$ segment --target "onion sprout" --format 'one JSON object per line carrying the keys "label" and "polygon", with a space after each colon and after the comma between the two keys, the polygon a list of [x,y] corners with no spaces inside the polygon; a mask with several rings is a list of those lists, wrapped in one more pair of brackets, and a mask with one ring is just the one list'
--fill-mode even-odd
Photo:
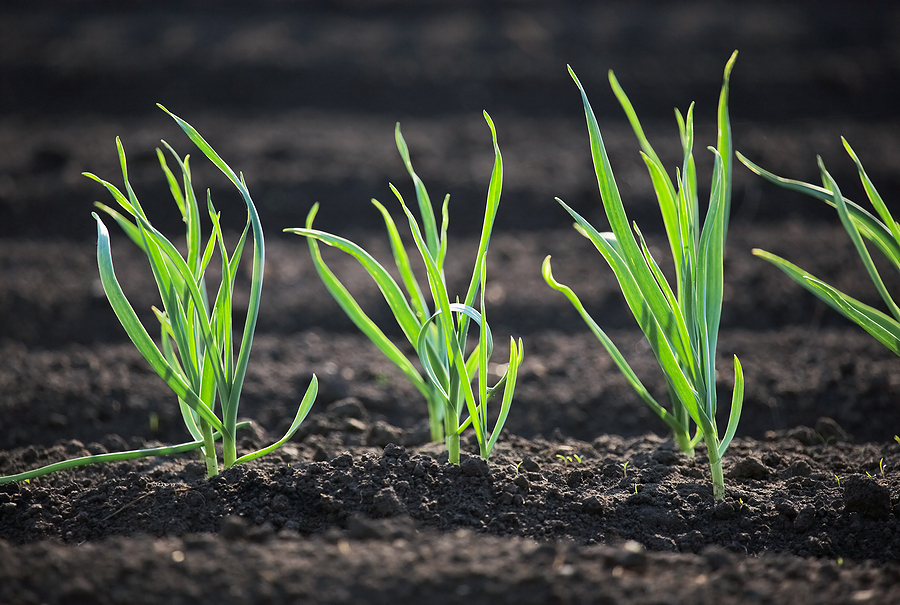
{"label": "onion sprout", "polygon": [[842,224],[853,243],[871,279],[890,314],[878,310],[840,291],[781,257],[760,249],[754,249],[753,253],[775,265],[796,282],[867,331],[895,354],[900,355],[900,308],[889,294],[865,244],[864,237],[883,253],[896,270],[900,271],[900,226],[894,219],[866,173],[860,160],[847,141],[842,137],[843,145],[855,164],[867,196],[877,213],[877,217],[842,195],[836,182],[826,169],[823,160],[818,156],[818,164],[824,187],[779,177],[761,168],[739,153],[737,157],[753,172],[786,189],[800,192],[825,202],[836,208]]}
{"label": "onion sprout", "polygon": [[[200,449],[210,477],[219,471],[215,441],[222,438],[224,468],[260,457],[278,448],[293,436],[310,410],[317,392],[317,380],[314,375],[292,424],[283,438],[268,447],[237,457],[235,431],[249,423],[237,423],[238,407],[257,321],[264,270],[265,246],[259,218],[243,177],[235,174],[193,127],[161,106],[178,124],[203,153],[227,176],[241,194],[248,210],[248,221],[234,250],[229,256],[223,237],[219,216],[207,190],[207,207],[214,231],[202,247],[199,206],[193,190],[188,156],[182,159],[166,142],[162,141],[179,166],[184,188],[167,165],[164,153],[157,148],[158,159],[186,226],[187,257],[182,257],[175,245],[151,225],[129,182],[124,148],[117,137],[117,147],[126,191],[124,195],[116,186],[92,174],[84,175],[105,186],[129,217],[99,202],[95,206],[113,218],[148,258],[163,304],[163,309],[152,308],[161,328],[161,350],[149,335],[119,285],[114,272],[109,233],[101,218],[94,212],[98,231],[98,263],[103,289],[115,313],[132,342],[178,398],[183,420],[194,440],[180,445],[87,456],[0,478],[0,483],[30,479],[52,472],[83,465],[141,457],[167,455]],[[250,300],[237,359],[233,351],[232,303],[235,280],[247,236],[252,230],[253,254]],[[211,308],[204,275],[217,247],[222,259],[222,279]],[[220,403],[220,414],[216,415],[216,398]]]}
{"label": "onion sprout", "polygon": [[[523,357],[522,341],[510,340],[510,358],[506,370],[494,386],[487,384],[488,363],[493,349],[493,337],[487,321],[485,304],[486,260],[492,229],[501,194],[503,165],[494,125],[489,115],[484,112],[493,140],[495,160],[489,186],[480,243],[470,283],[463,302],[451,302],[444,275],[444,262],[446,257],[449,195],[445,197],[442,207],[442,223],[439,231],[430,199],[423,183],[413,169],[406,143],[397,124],[395,138],[399,152],[414,184],[422,222],[421,226],[397,189],[390,185],[406,216],[412,236],[426,268],[426,277],[434,308],[430,307],[412,270],[408,256],[391,214],[378,200],[371,200],[383,217],[391,245],[394,260],[406,293],[380,263],[360,246],[347,239],[312,228],[319,204],[314,205],[308,215],[305,228],[291,228],[284,231],[307,237],[315,267],[328,290],[347,315],[363,332],[403,373],[425,398],[428,405],[432,441],[446,440],[450,463],[459,463],[459,435],[471,424],[478,440],[481,458],[488,459],[508,415],[515,387],[518,367]],[[340,249],[357,259],[377,284],[406,338],[415,350],[421,365],[421,372],[368,316],[322,258],[319,242]],[[503,389],[499,416],[492,431],[488,429],[487,402]],[[470,321],[478,325],[478,344],[466,359],[465,353]],[[461,424],[460,417],[465,406],[469,417]],[[480,301],[480,310],[475,308],[476,298]]]}
{"label": "onion sprout", "polygon": [[[685,116],[675,110],[685,159],[674,185],[647,139],[632,106],[611,70],[609,81],[639,141],[658,201],[675,264],[675,291],[670,286],[635,223],[631,231],[594,113],[583,88],[570,66],[569,71],[581,93],[589,132],[592,154],[602,201],[612,232],[600,233],[562,200],[556,199],[576,221],[575,228],[592,242],[613,270],[626,300],[665,375],[672,410],[666,409],[649,393],[613,342],[592,318],[572,289],[553,279],[549,255],[543,262],[543,276],[548,285],[566,295],[643,401],[669,426],[680,449],[691,456],[701,438],[707,445],[714,499],[724,498],[724,483],[721,459],[736,431],[743,403],[743,373],[739,360],[734,356],[734,390],[728,424],[721,440],[715,419],[717,410],[715,358],[723,295],[723,260],[731,197],[731,130],[727,105],[730,74],[738,52],[727,62],[719,98],[717,147],[710,147],[715,159],[709,205],[705,222],[700,230],[696,170],[693,154],[693,103]],[[696,426],[695,436],[690,435],[691,420]]]}

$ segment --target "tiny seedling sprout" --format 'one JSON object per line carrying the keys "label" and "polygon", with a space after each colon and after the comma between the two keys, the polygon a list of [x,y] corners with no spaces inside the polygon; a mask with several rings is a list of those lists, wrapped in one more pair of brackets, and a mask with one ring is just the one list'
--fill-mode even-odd
{"label": "tiny seedling sprout", "polygon": [[578,454],[566,455],[560,454],[556,454],[556,458],[561,460],[566,467],[570,464],[578,464],[582,463],[582,458]]}

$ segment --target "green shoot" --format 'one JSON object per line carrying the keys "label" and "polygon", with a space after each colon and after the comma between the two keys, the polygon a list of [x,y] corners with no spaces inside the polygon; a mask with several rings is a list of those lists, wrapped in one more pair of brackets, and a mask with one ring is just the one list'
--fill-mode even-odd
{"label": "green shoot", "polygon": [[884,459],[883,456],[880,460],[879,465],[880,473],[883,479],[885,475]]}
{"label": "green shoot", "polygon": [[568,455],[556,454],[556,458],[559,459],[566,467],[570,464],[576,465],[582,463],[582,458],[577,454]]}
{"label": "green shoot", "polygon": [[[734,53],[726,65],[718,106],[718,135],[716,148],[710,148],[715,160],[708,212],[701,232],[695,163],[693,156],[693,103],[684,116],[676,110],[685,160],[673,183],[644,134],[634,109],[611,71],[608,79],[636,134],[655,190],[675,264],[675,289],[671,287],[649,249],[636,224],[631,228],[623,206],[597,122],[581,83],[569,68],[582,96],[590,137],[591,149],[602,200],[612,232],[601,233],[565,203],[557,199],[576,221],[576,229],[593,243],[615,273],[628,306],[640,325],[666,378],[671,410],[666,409],[648,392],[613,342],[592,318],[572,289],[553,279],[549,256],[544,260],[542,272],[546,283],[568,297],[642,400],[669,426],[681,451],[693,456],[695,444],[701,439],[706,441],[715,500],[725,497],[721,459],[735,433],[743,404],[743,375],[740,361],[734,356],[734,389],[728,425],[721,439],[715,419],[717,410],[715,358],[723,295],[723,258],[731,200],[731,131],[727,104],[730,74],[738,52]],[[695,436],[690,435],[691,420],[698,427]]]}
{"label": "green shoot", "polygon": [[[105,186],[128,216],[98,202],[96,206],[113,218],[148,258],[162,301],[163,309],[153,309],[160,326],[162,349],[153,341],[121,289],[114,272],[109,233],[101,218],[94,212],[98,231],[98,262],[103,289],[115,313],[134,345],[177,396],[185,425],[194,440],[180,445],[90,456],[65,461],[28,472],[0,478],[0,483],[33,478],[47,473],[83,465],[150,456],[168,455],[200,449],[210,477],[219,471],[215,440],[222,438],[224,468],[260,457],[282,445],[294,435],[312,406],[318,388],[315,375],[302,400],[297,415],[284,437],[268,447],[237,457],[235,431],[249,423],[237,423],[238,407],[257,321],[264,271],[265,249],[262,228],[243,176],[235,174],[193,127],[161,106],[178,124],[203,153],[227,176],[242,196],[248,210],[247,224],[232,254],[227,253],[219,217],[207,191],[207,208],[213,231],[204,247],[202,242],[199,205],[193,189],[188,155],[182,159],[166,142],[162,142],[174,158],[183,181],[183,187],[167,165],[165,154],[157,148],[158,159],[186,226],[186,258],[174,244],[151,225],[129,182],[124,148],[117,138],[117,146],[126,192],[90,173],[84,175]],[[235,280],[248,232],[254,241],[250,300],[237,358],[233,350],[234,332],[232,323]],[[211,306],[204,274],[217,248],[222,260],[222,277]],[[216,399],[221,412],[216,413]]]}
{"label": "green shoot", "polygon": [[627,477],[627,468],[629,464],[630,461],[628,461],[623,464],[622,465],[623,474],[623,478]]}
{"label": "green shoot", "polygon": [[[451,302],[444,275],[444,262],[447,254],[448,196],[443,201],[441,229],[439,233],[431,202],[424,185],[413,169],[406,143],[397,124],[395,135],[398,150],[414,183],[422,222],[421,226],[397,189],[390,185],[406,216],[413,239],[426,268],[426,278],[431,296],[431,307],[412,270],[408,256],[391,214],[376,200],[371,200],[383,217],[393,252],[393,259],[406,290],[406,294],[382,265],[364,249],[347,239],[312,228],[319,204],[310,209],[305,228],[291,228],[284,231],[307,237],[314,264],[328,290],[354,323],[397,366],[424,397],[428,405],[432,441],[446,440],[450,462],[459,464],[459,435],[471,424],[475,431],[482,459],[488,459],[508,415],[515,386],[518,367],[523,357],[522,341],[510,340],[510,357],[506,370],[494,386],[487,384],[488,363],[493,349],[493,339],[485,314],[486,257],[502,187],[503,165],[494,125],[488,114],[483,112],[493,139],[495,160],[489,186],[480,243],[468,289],[462,302]],[[319,246],[319,242],[337,248],[356,258],[377,284],[406,338],[415,350],[422,367],[421,372],[366,314],[324,261]],[[492,430],[488,429],[487,402],[502,389],[499,419]],[[478,326],[478,343],[466,358],[468,332],[472,321]],[[469,415],[464,422],[460,422],[464,407]],[[477,298],[481,310],[475,308]]]}
{"label": "green shoot", "polygon": [[800,192],[825,202],[836,208],[842,224],[858,253],[889,314],[884,313],[834,288],[813,275],[780,257],[760,249],[753,249],[754,254],[772,263],[792,279],[865,330],[894,353],[900,356],[900,308],[888,292],[866,246],[864,237],[885,255],[896,270],[900,271],[900,226],[894,219],[866,173],[861,162],[847,141],[842,138],[843,145],[855,164],[865,191],[878,217],[843,196],[835,181],[826,169],[820,156],[818,164],[824,187],[817,186],[776,176],[751,162],[738,152],[737,157],[752,171],[770,181],[789,190]]}

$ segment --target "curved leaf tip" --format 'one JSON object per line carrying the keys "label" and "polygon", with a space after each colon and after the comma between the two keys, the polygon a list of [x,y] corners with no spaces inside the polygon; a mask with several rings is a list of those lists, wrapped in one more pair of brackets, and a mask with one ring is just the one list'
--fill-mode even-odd
{"label": "curved leaf tip", "polygon": [[729,79],[734,65],[736,61],[738,54],[739,50],[734,50],[731,56],[727,62],[725,68],[724,77],[727,81]]}

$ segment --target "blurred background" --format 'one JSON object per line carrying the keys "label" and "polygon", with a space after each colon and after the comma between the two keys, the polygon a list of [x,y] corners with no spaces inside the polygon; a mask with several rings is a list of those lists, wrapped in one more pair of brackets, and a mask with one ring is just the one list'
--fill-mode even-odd
{"label": "blurred background", "polygon": [[[838,137],[848,136],[886,198],[899,189],[900,159],[900,9],[889,2],[579,2],[419,0],[120,2],[57,1],[2,4],[0,11],[0,238],[94,239],[91,202],[106,199],[105,190],[80,175],[85,170],[121,184],[114,137],[123,138],[136,191],[153,219],[163,229],[178,227],[154,151],[163,137],[182,153],[191,152],[190,142],[154,104],[161,103],[194,125],[232,166],[245,174],[268,232],[301,225],[313,202],[323,203],[317,225],[344,233],[378,224],[379,215],[367,202],[372,196],[391,206],[390,181],[411,197],[412,191],[392,138],[398,120],[411,147],[413,162],[436,201],[451,192],[451,233],[462,234],[480,229],[479,217],[492,164],[490,133],[480,113],[486,109],[494,119],[506,164],[504,201],[497,219],[498,230],[566,228],[570,219],[552,202],[555,195],[595,219],[599,208],[580,98],[565,66],[570,64],[584,84],[598,117],[633,219],[648,211],[657,223],[652,193],[636,142],[607,83],[607,70],[614,69],[666,165],[681,164],[674,110],[696,101],[697,155],[701,173],[712,163],[704,147],[714,143],[714,113],[724,65],[733,50],[741,51],[733,74],[731,103],[735,148],[777,173],[817,181],[815,154],[822,154],[841,182],[858,183]],[[735,215],[744,220],[782,219],[787,209],[775,201],[784,195],[735,166]],[[223,179],[198,160],[195,168],[199,190],[209,186],[227,221],[237,213],[234,229],[243,224],[240,202]],[[833,220],[832,211],[812,202],[789,204],[791,212]]]}

